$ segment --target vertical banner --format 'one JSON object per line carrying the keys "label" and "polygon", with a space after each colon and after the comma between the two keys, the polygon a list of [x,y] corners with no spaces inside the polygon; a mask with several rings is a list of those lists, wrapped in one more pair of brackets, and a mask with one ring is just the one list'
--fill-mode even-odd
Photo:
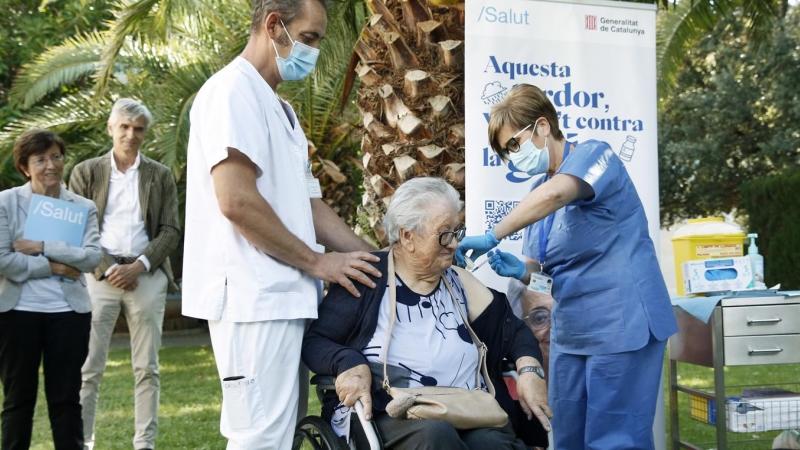
{"label": "vertical banner", "polygon": [[[466,141],[466,226],[470,235],[485,232],[504,217],[529,192],[533,179],[525,173],[510,169],[490,148],[487,133],[489,113],[492,106],[503,98],[510,88],[520,83],[534,84],[545,92],[557,109],[560,127],[569,141],[578,142],[593,139],[607,142],[624,162],[642,201],[648,218],[650,234],[657,246],[659,239],[659,214],[657,144],[656,46],[655,35],[656,6],[615,1],[493,0],[471,0],[466,3],[465,109]],[[487,263],[475,273],[488,286],[505,292],[507,281],[495,275]],[[521,257],[522,235],[521,231],[502,241],[500,248]]]}
{"label": "vertical banner", "polygon": [[[499,102],[514,85],[521,83],[533,84],[545,92],[557,109],[560,127],[569,141],[576,142],[595,139],[607,142],[624,162],[643,204],[648,219],[650,235],[658,253],[660,221],[659,209],[657,142],[656,6],[604,0],[469,0],[466,4],[465,108],[466,142],[466,226],[470,235],[486,232],[504,217],[529,192],[533,179],[526,174],[509,168],[490,149],[487,134],[489,113],[493,104]],[[656,449],[666,449],[663,392],[660,388],[654,427]],[[505,293],[508,281],[494,274],[488,264],[477,270],[475,275],[489,286]],[[521,257],[522,235],[521,231],[502,241],[500,248]]]}

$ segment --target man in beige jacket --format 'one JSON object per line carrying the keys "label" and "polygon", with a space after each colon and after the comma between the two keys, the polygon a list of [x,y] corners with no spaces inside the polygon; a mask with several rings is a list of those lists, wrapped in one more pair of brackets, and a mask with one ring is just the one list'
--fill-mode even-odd
{"label": "man in beige jacket", "polygon": [[111,335],[120,312],[124,312],[130,331],[133,369],[135,380],[135,422],[134,449],[153,449],[157,431],[157,418],[160,389],[158,360],[167,289],[175,287],[168,255],[177,247],[180,237],[177,191],[173,176],[167,167],[144,156],[139,150],[151,120],[151,113],[138,101],[122,98],[114,104],[108,123],[108,130],[115,146],[108,154],[82,162],[75,167],[70,178],[70,190],[94,201],[97,206],[103,259],[87,284],[93,307],[89,355],[82,369],[81,401],[87,450],[94,447],[94,429],[99,389],[106,365]]}

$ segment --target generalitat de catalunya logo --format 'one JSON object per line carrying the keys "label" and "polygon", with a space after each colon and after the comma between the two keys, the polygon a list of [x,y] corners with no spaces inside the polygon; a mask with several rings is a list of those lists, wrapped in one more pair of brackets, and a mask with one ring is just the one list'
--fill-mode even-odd
{"label": "generalitat de catalunya logo", "polygon": [[590,30],[597,30],[597,16],[593,15],[585,15],[585,29]]}

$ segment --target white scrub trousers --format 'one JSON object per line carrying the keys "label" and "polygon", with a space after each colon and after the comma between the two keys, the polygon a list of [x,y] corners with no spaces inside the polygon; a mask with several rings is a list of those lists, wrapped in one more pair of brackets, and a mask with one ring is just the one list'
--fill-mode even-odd
{"label": "white scrub trousers", "polygon": [[220,430],[222,435],[228,439],[227,450],[287,450],[291,449],[297,414],[299,394],[298,372],[302,342],[307,319],[248,322],[209,321],[210,336],[222,385],[223,397]]}

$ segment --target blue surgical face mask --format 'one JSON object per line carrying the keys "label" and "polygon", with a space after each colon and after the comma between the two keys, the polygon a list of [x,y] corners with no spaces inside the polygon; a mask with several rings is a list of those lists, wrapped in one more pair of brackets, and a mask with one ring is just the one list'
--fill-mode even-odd
{"label": "blue surgical face mask", "polygon": [[533,134],[530,139],[521,144],[519,150],[515,152],[509,152],[508,157],[517,169],[524,172],[531,176],[546,173],[549,168],[549,151],[547,145],[547,138],[545,135],[545,143],[544,147],[540,149],[535,146],[532,141]]}
{"label": "blue surgical face mask", "polygon": [[281,23],[287,35],[292,42],[292,47],[288,58],[282,58],[278,53],[274,40],[272,42],[274,48],[275,48],[278,70],[282,80],[287,81],[299,80],[304,78],[309,75],[314,68],[319,55],[319,49],[311,47],[301,42],[293,40],[289,34],[281,19]]}

